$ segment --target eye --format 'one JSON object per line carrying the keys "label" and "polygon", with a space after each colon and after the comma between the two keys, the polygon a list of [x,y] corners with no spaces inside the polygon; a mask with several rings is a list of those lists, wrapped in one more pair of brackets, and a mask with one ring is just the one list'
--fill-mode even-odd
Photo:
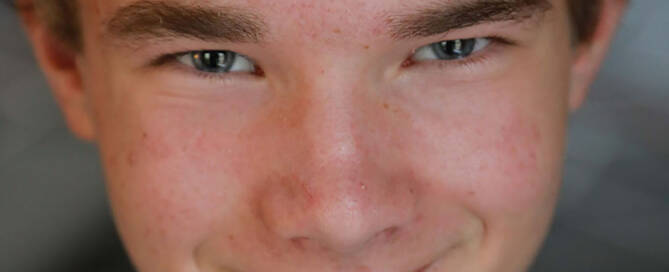
{"label": "eye", "polygon": [[177,60],[181,63],[194,68],[199,71],[209,73],[247,72],[251,73],[255,72],[255,64],[246,57],[240,54],[230,51],[204,50],[206,51],[194,51],[183,54],[177,56]]}
{"label": "eye", "polygon": [[464,39],[450,40],[438,42],[417,49],[412,57],[412,61],[441,60],[453,60],[464,59],[477,52],[486,48],[491,43],[491,39],[485,38],[473,38],[471,39]]}

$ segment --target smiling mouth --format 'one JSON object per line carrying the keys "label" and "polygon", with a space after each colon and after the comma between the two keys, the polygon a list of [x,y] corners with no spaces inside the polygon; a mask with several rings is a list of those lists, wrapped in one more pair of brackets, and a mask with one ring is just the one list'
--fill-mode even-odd
{"label": "smiling mouth", "polygon": [[428,263],[430,264],[425,265],[414,271],[412,272],[425,272],[429,270],[427,269],[430,269],[434,263],[434,261],[432,262]]}

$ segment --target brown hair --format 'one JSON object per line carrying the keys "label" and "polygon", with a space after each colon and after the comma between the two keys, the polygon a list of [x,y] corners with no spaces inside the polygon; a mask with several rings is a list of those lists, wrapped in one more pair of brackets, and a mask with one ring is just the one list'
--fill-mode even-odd
{"label": "brown hair", "polygon": [[[82,44],[81,37],[81,31],[79,23],[77,0],[17,0],[17,5],[19,9],[33,9],[60,39],[73,49],[80,49]],[[584,42],[589,40],[594,33],[599,14],[601,0],[567,0],[571,19],[574,27],[574,36],[577,42]]]}

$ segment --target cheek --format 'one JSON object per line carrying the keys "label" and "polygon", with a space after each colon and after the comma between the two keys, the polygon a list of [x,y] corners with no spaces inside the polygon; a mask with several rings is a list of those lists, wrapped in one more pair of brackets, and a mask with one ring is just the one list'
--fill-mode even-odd
{"label": "cheek", "polygon": [[486,121],[482,120],[478,121],[458,120],[450,122],[451,126],[447,135],[441,134],[439,139],[433,139],[429,145],[440,145],[436,149],[441,151],[432,155],[439,157],[431,159],[429,167],[436,167],[425,172],[436,174],[440,186],[446,186],[440,190],[448,190],[451,194],[455,194],[465,202],[474,203],[481,210],[493,209],[498,212],[504,210],[511,211],[522,209],[527,205],[535,202],[545,193],[548,177],[544,176],[541,170],[539,157],[545,155],[542,150],[543,137],[538,125],[515,114],[510,114],[506,116],[499,116]]}
{"label": "cheek", "polygon": [[[142,247],[138,254],[153,254],[152,259],[167,253],[188,253],[207,232],[208,228],[227,213],[226,207],[232,207],[240,187],[236,181],[245,179],[238,176],[241,167],[239,146],[244,145],[237,140],[236,133],[216,125],[221,123],[217,115],[208,115],[206,110],[197,111],[193,109],[167,107],[154,109],[125,109],[130,113],[116,115],[116,122],[109,122],[108,135],[115,135],[104,139],[100,144],[104,160],[111,203],[124,240],[129,241],[130,251],[134,245]],[[217,215],[213,216],[211,211],[216,211]]]}
{"label": "cheek", "polygon": [[502,122],[490,124],[486,127],[474,128],[482,133],[471,138],[479,140],[472,144],[472,152],[468,156],[464,156],[462,166],[471,165],[470,171],[472,192],[480,194],[474,198],[486,209],[494,209],[498,212],[504,210],[511,212],[526,208],[530,205],[536,204],[547,191],[548,182],[552,180],[543,175],[540,167],[539,156],[551,155],[542,153],[543,136],[537,124],[524,118],[516,113],[510,113],[503,117],[499,117]]}
{"label": "cheek", "polygon": [[498,85],[498,90],[515,90],[506,92],[496,91],[468,90],[468,98],[453,96],[445,100],[433,99],[441,102],[436,107],[416,109],[411,117],[415,134],[410,138],[414,144],[410,151],[412,160],[422,162],[413,167],[435,186],[433,192],[440,192],[442,198],[466,205],[487,220],[494,220],[521,215],[536,216],[550,209],[554,203],[561,171],[565,113],[558,106],[547,106],[551,101],[537,102],[536,90],[555,94],[556,100],[562,91],[554,87],[528,86],[512,83],[513,88],[504,88]]}

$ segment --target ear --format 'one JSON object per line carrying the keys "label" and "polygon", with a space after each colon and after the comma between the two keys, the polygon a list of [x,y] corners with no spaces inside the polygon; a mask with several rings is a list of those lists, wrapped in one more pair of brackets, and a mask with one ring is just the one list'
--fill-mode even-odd
{"label": "ear", "polygon": [[75,135],[83,140],[92,141],[95,137],[95,128],[92,113],[89,106],[88,93],[82,88],[81,62],[82,54],[59,39],[55,35],[38,15],[32,1],[20,1],[19,10],[23,25],[33,46],[34,53],[41,68],[51,86],[52,92],[63,113],[68,126]]}
{"label": "ear", "polygon": [[624,12],[627,2],[626,0],[601,0],[601,9],[596,28],[590,40],[576,44],[574,59],[572,67],[571,79],[569,97],[569,105],[572,112],[578,109],[583,103],[591,85],[595,79],[608,50],[611,42],[614,36],[619,22]]}

